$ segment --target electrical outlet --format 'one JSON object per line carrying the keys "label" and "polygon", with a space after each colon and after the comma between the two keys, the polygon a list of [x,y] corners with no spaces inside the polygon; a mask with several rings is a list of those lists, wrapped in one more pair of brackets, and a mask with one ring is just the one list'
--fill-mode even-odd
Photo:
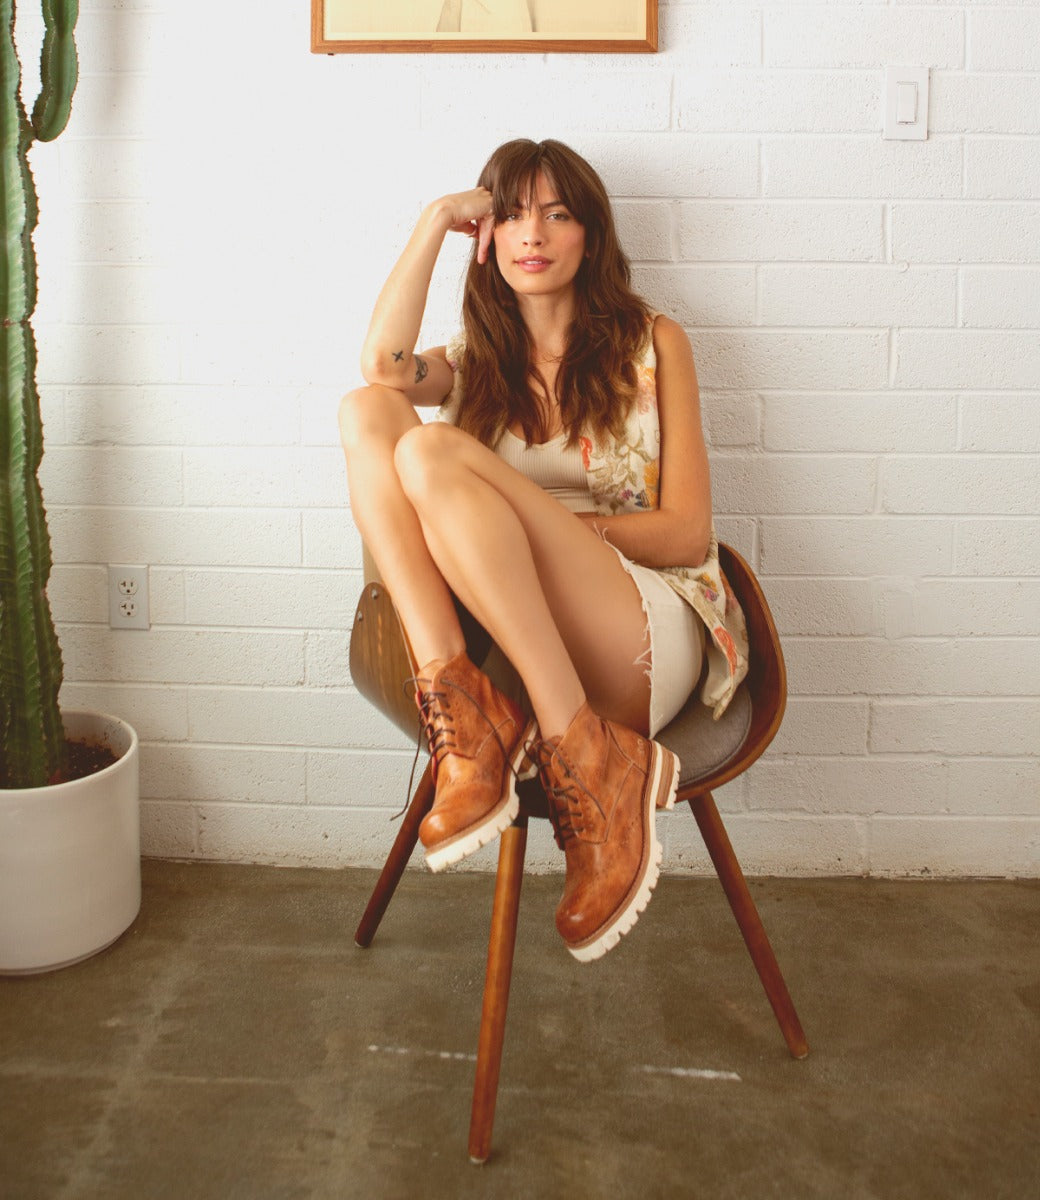
{"label": "electrical outlet", "polygon": [[114,629],[141,629],[146,630],[150,628],[149,615],[148,566],[109,565],[108,570],[109,617],[110,627]]}

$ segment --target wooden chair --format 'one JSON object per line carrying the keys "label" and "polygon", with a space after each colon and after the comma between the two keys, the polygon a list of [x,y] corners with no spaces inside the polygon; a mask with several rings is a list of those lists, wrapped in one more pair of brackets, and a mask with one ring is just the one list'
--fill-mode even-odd
{"label": "wooden chair", "polygon": [[[787,988],[710,790],[740,775],[760,756],[780,726],[786,702],[786,671],[776,629],[760,585],[745,561],[731,547],[721,544],[720,562],[746,616],[751,649],[749,674],[718,723],[695,695],[657,738],[679,756],[682,767],[677,799],[688,801],[719,878],[788,1047],[795,1059],[808,1054],[807,1042]],[[484,1162],[489,1154],[503,1044],[529,817],[548,816],[544,794],[535,779],[521,786],[521,814],[501,837],[492,916],[468,1151],[473,1162]],[[366,554],[366,585],[356,612],[350,647],[351,674],[356,688],[410,737],[417,735],[417,714],[405,682],[414,672],[406,639],[390,599]],[[433,803],[434,789],[429,765],[410,803],[354,939],[359,947],[369,947],[418,840],[418,827]],[[461,610],[471,659],[481,664],[490,649],[490,638],[465,610]]]}

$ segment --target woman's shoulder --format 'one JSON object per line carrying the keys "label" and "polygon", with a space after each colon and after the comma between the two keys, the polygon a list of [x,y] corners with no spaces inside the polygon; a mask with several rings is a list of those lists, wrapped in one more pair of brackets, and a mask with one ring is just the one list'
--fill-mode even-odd
{"label": "woman's shoulder", "polygon": [[667,355],[675,343],[676,337],[685,338],[682,327],[668,316],[651,308],[647,314],[645,337],[635,359],[636,365],[641,368],[656,369],[658,358],[662,351]]}
{"label": "woman's shoulder", "polygon": [[681,324],[664,314],[655,314],[652,332],[652,349],[653,365],[656,367],[662,359],[674,364],[685,363],[692,367],[693,359],[693,351],[689,338]]}
{"label": "woman's shoulder", "polygon": [[652,327],[652,341],[655,352],[659,354],[678,347],[688,345],[688,338],[682,326],[672,318],[660,312],[656,312],[651,315]]}

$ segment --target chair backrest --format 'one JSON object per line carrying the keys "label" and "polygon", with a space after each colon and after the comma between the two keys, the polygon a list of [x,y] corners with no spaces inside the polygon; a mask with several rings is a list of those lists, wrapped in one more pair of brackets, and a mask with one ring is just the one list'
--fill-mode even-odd
{"label": "chair backrest", "polygon": [[352,682],[359,692],[410,739],[414,741],[418,730],[418,716],[413,696],[405,684],[415,671],[406,637],[388,592],[381,582],[372,581],[365,583],[355,614],[349,645],[349,663]]}
{"label": "chair backrest", "polygon": [[751,723],[740,750],[718,772],[702,782],[706,789],[717,787],[745,771],[762,753],[773,739],[782,721],[787,700],[787,676],[782,650],[773,618],[760,584],[746,561],[730,545],[719,542],[720,563],[728,582],[740,604],[747,624],[750,648],[748,674],[743,685],[748,689],[752,704]]}

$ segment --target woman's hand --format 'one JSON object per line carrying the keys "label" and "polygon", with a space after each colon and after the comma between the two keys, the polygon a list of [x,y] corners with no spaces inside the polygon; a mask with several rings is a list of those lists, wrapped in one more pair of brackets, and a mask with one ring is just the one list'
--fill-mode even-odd
{"label": "woman's hand", "polygon": [[486,188],[479,187],[468,191],[443,197],[437,205],[448,221],[448,229],[453,232],[462,233],[478,239],[477,260],[482,264],[486,262],[495,225],[492,193]]}

